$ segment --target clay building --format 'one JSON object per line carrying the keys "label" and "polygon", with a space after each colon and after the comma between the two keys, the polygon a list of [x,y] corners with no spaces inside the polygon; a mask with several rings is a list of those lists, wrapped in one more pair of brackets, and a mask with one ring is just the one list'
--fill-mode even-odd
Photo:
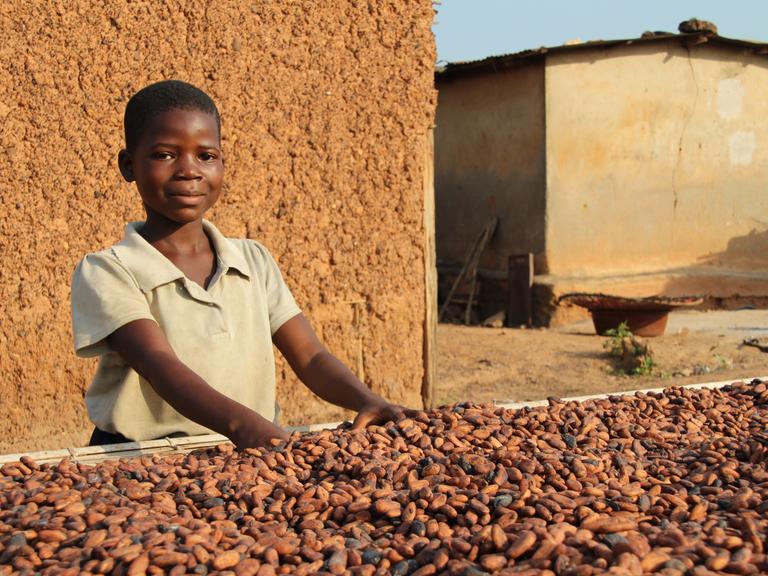
{"label": "clay building", "polygon": [[[394,402],[417,407],[429,396],[429,271],[433,266],[429,237],[432,155],[431,133],[435,110],[433,12],[431,0],[317,3],[307,0],[288,2],[164,2],[105,0],[96,7],[88,0],[43,3],[9,0],[0,12],[4,40],[0,52],[0,127],[4,152],[0,157],[0,255],[0,452],[82,446],[91,431],[82,400],[97,362],[74,357],[69,310],[70,276],[84,254],[110,246],[121,239],[125,222],[144,217],[136,191],[121,179],[115,162],[122,143],[122,113],[130,95],[151,82],[173,77],[195,83],[212,95],[222,112],[227,189],[210,217],[227,236],[256,238],[271,250],[297,300],[323,341],[369,385]],[[279,362],[278,393],[285,425],[350,418],[311,395]]]}
{"label": "clay building", "polygon": [[535,50],[445,66],[435,75],[439,93],[435,137],[435,169],[437,252],[442,288],[461,266],[475,238],[494,215],[499,224],[479,263],[481,317],[503,306],[509,255],[533,253],[535,320],[544,324],[562,319],[563,310],[553,305],[559,295],[570,292],[598,292],[633,297],[704,295],[710,304],[731,305],[768,297],[768,140],[768,45],[725,38],[709,32],[680,34],[650,33],[636,39],[590,42]]}

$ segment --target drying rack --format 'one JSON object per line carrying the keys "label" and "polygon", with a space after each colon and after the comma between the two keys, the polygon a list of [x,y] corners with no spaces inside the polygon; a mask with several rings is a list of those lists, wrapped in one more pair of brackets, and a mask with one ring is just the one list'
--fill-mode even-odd
{"label": "drying rack", "polygon": [[[210,448],[230,441],[224,435],[210,434],[180,438],[168,438],[157,440],[125,443],[91,447],[69,448],[54,450],[0,455],[0,465],[18,461],[21,456],[28,455],[39,464],[56,463],[66,458],[78,463],[94,464],[102,461],[145,456],[183,454],[200,449]],[[648,388],[561,398],[562,402],[581,402],[589,400],[620,396],[629,396],[639,393],[660,393],[666,388]],[[754,380],[768,380],[768,376],[758,376],[747,378],[685,385],[681,387],[696,389],[717,389],[738,382],[748,382]],[[548,405],[548,400],[522,401],[509,401],[492,401],[496,407],[508,409],[530,408]],[[287,431],[309,432],[338,427],[342,422],[333,422],[287,427]]]}

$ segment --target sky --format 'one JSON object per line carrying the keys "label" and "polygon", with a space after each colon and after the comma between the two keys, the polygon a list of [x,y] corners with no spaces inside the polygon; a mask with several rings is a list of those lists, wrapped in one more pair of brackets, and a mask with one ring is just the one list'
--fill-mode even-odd
{"label": "sky", "polygon": [[437,41],[438,63],[465,61],[545,46],[558,46],[570,40],[607,40],[639,37],[645,30],[677,32],[678,23],[693,17],[714,22],[720,35],[733,38],[768,42],[768,0],[536,0],[442,0],[435,4],[437,14],[433,28]]}

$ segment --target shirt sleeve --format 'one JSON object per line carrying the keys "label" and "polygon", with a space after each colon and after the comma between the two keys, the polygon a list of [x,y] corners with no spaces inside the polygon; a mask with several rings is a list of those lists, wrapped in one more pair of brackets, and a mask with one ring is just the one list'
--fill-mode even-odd
{"label": "shirt sleeve", "polygon": [[138,319],[149,319],[154,320],[146,298],[133,277],[117,260],[105,253],[88,254],[78,265],[73,275],[71,293],[71,309],[75,352],[78,356],[85,357],[99,356],[109,351],[105,338],[125,324]]}
{"label": "shirt sleeve", "polygon": [[284,280],[275,260],[266,248],[257,244],[263,255],[264,269],[264,277],[271,333],[272,335],[288,320],[301,313],[290,290]]}

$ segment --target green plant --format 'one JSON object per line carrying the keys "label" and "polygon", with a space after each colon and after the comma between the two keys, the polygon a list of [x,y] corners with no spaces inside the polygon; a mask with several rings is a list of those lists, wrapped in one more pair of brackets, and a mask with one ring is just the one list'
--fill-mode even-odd
{"label": "green plant", "polygon": [[631,331],[626,322],[622,322],[617,328],[607,330],[604,335],[608,337],[603,346],[616,361],[616,373],[621,375],[638,376],[652,374],[655,364],[650,347],[637,338]]}
{"label": "green plant", "polygon": [[604,343],[603,347],[609,351],[613,355],[621,355],[623,351],[622,341],[625,338],[633,336],[626,322],[622,322],[617,328],[608,329],[603,335],[610,338]]}
{"label": "green plant", "polygon": [[717,369],[722,370],[731,368],[733,364],[732,360],[716,352],[713,357],[717,364]]}

